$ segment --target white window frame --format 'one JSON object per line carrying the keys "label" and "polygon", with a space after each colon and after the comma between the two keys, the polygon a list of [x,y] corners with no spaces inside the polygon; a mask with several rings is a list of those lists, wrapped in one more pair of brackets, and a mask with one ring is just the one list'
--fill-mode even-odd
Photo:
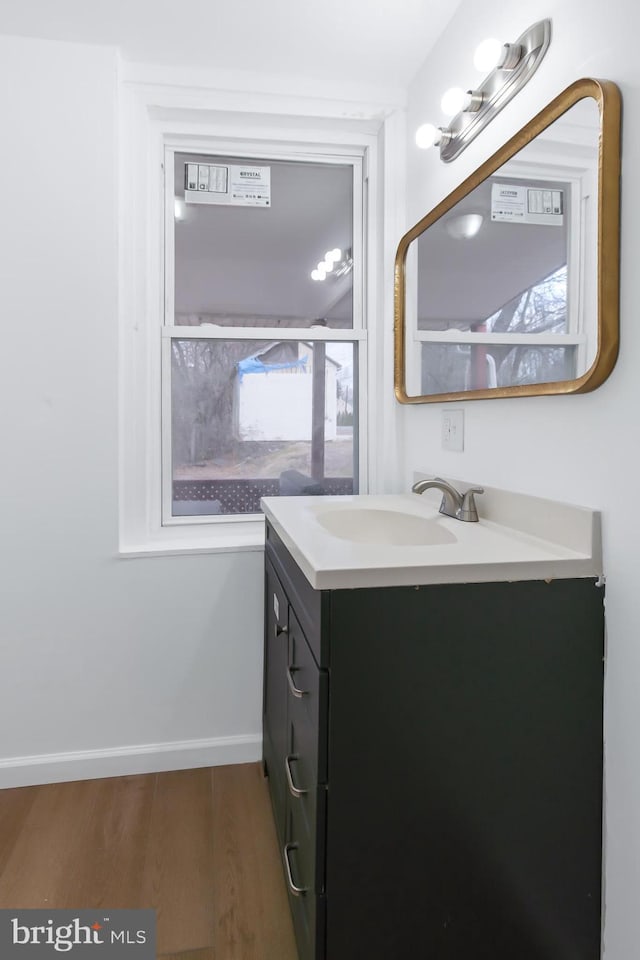
{"label": "white window frame", "polygon": [[[333,147],[319,152],[317,146],[301,144],[292,152],[291,146],[265,141],[257,151],[255,144],[244,141],[225,142],[221,149],[217,142],[170,137],[165,140],[164,166],[165,174],[165,195],[164,322],[161,329],[162,343],[162,526],[181,526],[230,523],[250,523],[262,519],[261,514],[241,514],[186,516],[173,516],[173,468],[171,422],[171,344],[173,340],[197,339],[244,340],[303,340],[310,342],[348,342],[357,347],[358,365],[358,394],[357,413],[358,447],[358,489],[363,493],[368,491],[367,410],[367,331],[364,293],[366,284],[364,199],[366,154],[364,148],[356,153],[350,148]],[[176,154],[195,154],[223,159],[225,157],[259,161],[262,165],[274,161],[306,162],[318,164],[344,164],[352,167],[353,211],[352,215],[353,287],[353,325],[350,329],[295,327],[225,327],[175,326],[175,265],[174,167]]]}
{"label": "white window frame", "polygon": [[[164,252],[162,238],[165,199],[162,159],[166,144],[188,143],[189,151],[207,142],[214,153],[237,152],[237,142],[251,143],[256,155],[263,156],[268,143],[294,155],[299,149],[365,158],[364,254],[377,269],[370,269],[362,287],[367,324],[366,372],[360,384],[366,406],[366,427],[358,440],[366,449],[365,473],[371,493],[394,489],[400,469],[398,446],[400,440],[393,397],[393,259],[398,238],[406,228],[404,206],[405,119],[402,104],[391,97],[366,101],[354,90],[350,100],[286,93],[276,84],[257,95],[247,90],[220,88],[216,78],[176,75],[174,83],[164,82],[152,71],[121,63],[119,98],[120,133],[119,266],[120,303],[119,424],[119,555],[124,557],[263,550],[265,520],[234,517],[224,523],[194,522],[162,526],[162,395],[161,386]],[[325,339],[356,339],[355,332],[331,330]]]}

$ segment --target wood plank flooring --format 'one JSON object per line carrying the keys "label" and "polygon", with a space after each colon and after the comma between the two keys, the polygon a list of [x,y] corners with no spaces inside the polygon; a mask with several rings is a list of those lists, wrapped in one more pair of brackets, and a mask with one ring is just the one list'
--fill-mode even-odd
{"label": "wood plank flooring", "polygon": [[267,788],[260,764],[221,767],[0,790],[0,908],[154,908],[157,912],[158,956],[166,960],[298,960]]}

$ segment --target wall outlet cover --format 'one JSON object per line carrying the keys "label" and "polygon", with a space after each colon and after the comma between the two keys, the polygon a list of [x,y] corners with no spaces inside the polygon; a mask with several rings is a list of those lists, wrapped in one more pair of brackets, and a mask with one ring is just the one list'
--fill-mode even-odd
{"label": "wall outlet cover", "polygon": [[442,411],[442,449],[458,452],[462,452],[464,448],[464,409],[447,409]]}

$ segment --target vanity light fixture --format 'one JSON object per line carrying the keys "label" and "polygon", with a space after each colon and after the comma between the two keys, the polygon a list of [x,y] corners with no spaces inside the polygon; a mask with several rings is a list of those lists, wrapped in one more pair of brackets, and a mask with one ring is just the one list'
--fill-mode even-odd
{"label": "vanity light fixture", "polygon": [[344,252],[339,248],[335,248],[326,252],[324,259],[318,263],[316,268],[311,271],[311,278],[315,281],[324,281],[329,273],[337,277],[342,276],[351,271],[353,264],[350,249]]}
{"label": "vanity light fixture", "polygon": [[441,159],[447,163],[456,158],[494,117],[526,84],[537,68],[549,47],[551,31],[551,21],[547,19],[534,24],[513,43],[501,43],[493,39],[484,40],[476,50],[474,61],[477,69],[491,71],[478,86],[465,92],[460,88],[452,88],[443,95],[441,106],[444,115],[455,113],[447,127],[437,127],[431,124],[423,124],[416,132],[416,142],[419,147],[439,146]]}

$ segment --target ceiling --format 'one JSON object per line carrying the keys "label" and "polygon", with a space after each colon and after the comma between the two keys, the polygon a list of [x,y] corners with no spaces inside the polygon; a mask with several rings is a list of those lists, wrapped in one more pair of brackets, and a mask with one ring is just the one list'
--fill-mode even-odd
{"label": "ceiling", "polygon": [[232,3],[210,0],[195,0],[182,4],[168,0],[0,0],[0,33],[117,46],[128,61],[300,76],[364,84],[407,86],[459,5],[459,0],[325,0],[321,4],[291,0],[270,0],[267,4],[251,0],[236,0]]}

